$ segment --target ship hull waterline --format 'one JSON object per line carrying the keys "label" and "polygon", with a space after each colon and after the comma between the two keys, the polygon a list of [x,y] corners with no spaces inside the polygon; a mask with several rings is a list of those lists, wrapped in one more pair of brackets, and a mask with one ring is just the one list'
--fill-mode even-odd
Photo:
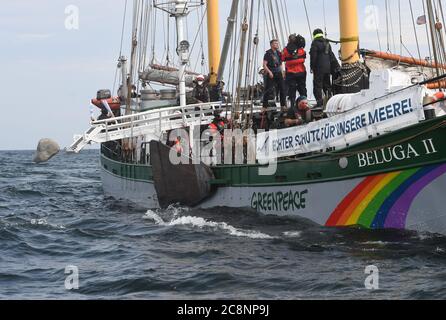
{"label": "ship hull waterline", "polygon": [[[276,176],[265,178],[255,176],[257,166],[223,166],[215,168],[215,174],[220,183],[211,197],[200,204],[200,208],[226,207],[249,208],[263,214],[304,218],[323,226],[336,227],[359,226],[372,229],[401,229],[446,234],[446,197],[442,196],[446,188],[446,142],[443,138],[446,134],[445,119],[438,119],[375,139],[351,149],[351,154],[325,161],[293,161],[279,162]],[[159,208],[155,188],[151,177],[150,166],[121,163],[101,155],[101,173],[105,195],[121,201],[127,201],[143,208],[154,209]]]}

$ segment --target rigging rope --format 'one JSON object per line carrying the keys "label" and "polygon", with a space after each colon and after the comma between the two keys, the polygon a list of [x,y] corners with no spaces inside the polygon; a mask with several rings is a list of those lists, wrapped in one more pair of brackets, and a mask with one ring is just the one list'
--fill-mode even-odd
{"label": "rigging rope", "polygon": [[[122,55],[123,41],[124,37],[125,25],[127,8],[127,4],[128,0],[125,0],[124,9],[123,20],[121,34],[120,46],[119,55],[119,59]],[[112,94],[115,92],[117,79],[118,70],[118,66],[115,70],[114,80],[113,85]]]}
{"label": "rigging rope", "polygon": [[288,35],[291,34],[291,28],[288,11],[287,9],[286,0],[280,0],[280,4],[282,15],[285,19],[284,24],[285,22],[285,26],[286,32]]}
{"label": "rigging rope", "polygon": [[[432,59],[433,55],[432,52],[429,34],[428,23],[426,22],[425,24],[426,36],[428,44],[430,58]],[[426,20],[428,19],[426,11],[426,9],[424,1],[422,1],[423,9],[423,13]]]}
{"label": "rigging rope", "polygon": [[374,0],[372,0],[373,11],[374,17],[375,27],[377,35],[379,50],[382,51],[382,49],[380,35],[378,23],[377,10],[375,10],[376,7],[375,4]]}
{"label": "rigging rope", "polygon": [[[412,21],[414,32],[415,39],[417,48],[418,56],[419,59],[422,60],[421,55],[420,47],[419,42],[417,31],[415,23],[415,18],[412,4],[412,0],[409,0],[409,4],[411,13]],[[421,68],[422,72],[424,72],[424,68],[422,65]]]}
{"label": "rigging rope", "polygon": [[386,33],[387,47],[387,51],[388,53],[391,52],[390,45],[389,28],[389,24],[388,7],[388,0],[385,0],[386,14]]}
{"label": "rigging rope", "polygon": [[[262,0],[262,4],[264,15],[264,19],[266,27],[266,31],[269,36],[274,37],[274,36],[271,29],[269,28],[268,19],[267,15],[265,1],[267,0]],[[264,38],[265,42],[266,41],[266,36]],[[264,43],[265,47],[266,47],[266,42]]]}
{"label": "rigging rope", "polygon": [[[279,23],[280,38],[282,41],[282,46],[285,46],[286,44],[286,39],[289,38],[285,35],[286,31],[286,29],[284,33],[284,29],[282,23]],[[278,0],[275,0],[275,6],[276,10],[273,12],[277,12],[278,16],[279,14],[278,20],[281,21],[280,16],[280,12],[278,2]],[[282,19],[284,18],[282,15]],[[275,9],[273,8],[272,8],[273,10]]]}
{"label": "rigging rope", "polygon": [[325,0],[323,0],[323,11],[324,27],[325,37],[327,37],[328,36],[327,31],[326,13]]}
{"label": "rigging rope", "polygon": [[402,23],[401,6],[401,0],[398,0],[398,4],[399,22],[399,28],[400,46],[400,55],[404,54],[402,52],[402,50],[404,45],[403,42],[402,27]]}
{"label": "rigging rope", "polygon": [[391,0],[388,0],[389,10],[390,24],[391,38],[393,50],[393,52],[396,52],[396,45],[395,36],[393,20],[392,8],[391,4]]}
{"label": "rigging rope", "polygon": [[309,18],[306,2],[306,0],[302,0],[303,2],[304,7],[307,21],[308,26],[309,30],[309,35],[311,40],[313,38],[312,35],[312,30]]}

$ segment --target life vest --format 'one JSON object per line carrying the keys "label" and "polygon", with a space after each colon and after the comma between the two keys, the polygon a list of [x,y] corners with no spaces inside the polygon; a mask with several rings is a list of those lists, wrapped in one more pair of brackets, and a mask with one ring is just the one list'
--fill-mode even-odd
{"label": "life vest", "polygon": [[223,121],[219,121],[217,124],[213,122],[210,124],[208,128],[213,132],[218,132],[222,133],[223,129],[224,131],[225,123]]}
{"label": "life vest", "polygon": [[266,60],[268,68],[272,71],[270,72],[276,73],[280,72],[280,69],[283,58],[282,59],[282,54],[279,50],[275,51],[271,49],[266,52],[266,53],[264,57],[264,62]]}
{"label": "life vest", "polygon": [[209,130],[211,131],[212,135],[216,135],[218,133],[220,134],[220,138],[222,142],[224,139],[224,133],[225,125],[224,121],[220,121],[217,123],[212,122],[208,127]]}
{"label": "life vest", "polygon": [[286,71],[289,73],[302,73],[306,72],[305,62],[306,58],[306,53],[304,49],[302,48],[297,49],[290,53],[288,48],[285,48],[282,55],[282,59],[286,64]]}
{"label": "life vest", "polygon": [[177,138],[175,142],[175,143],[174,147],[176,152],[178,153],[176,154],[182,154],[183,152],[182,144],[181,143],[180,139]]}
{"label": "life vest", "polygon": [[[106,100],[112,110],[120,110],[121,104],[120,98],[118,97],[112,97],[114,98],[104,99],[103,100]],[[92,104],[101,109],[105,107],[104,106],[102,102],[102,100],[95,99],[92,99],[91,102]]]}

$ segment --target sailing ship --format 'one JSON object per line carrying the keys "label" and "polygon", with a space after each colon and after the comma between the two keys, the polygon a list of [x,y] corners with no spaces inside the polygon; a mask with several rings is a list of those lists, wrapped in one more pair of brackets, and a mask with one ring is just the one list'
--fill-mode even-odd
{"label": "sailing ship", "polygon": [[[446,185],[446,108],[442,89],[445,85],[446,55],[444,51],[441,1],[423,0],[426,10],[426,28],[429,32],[434,58],[430,60],[368,50],[359,50],[358,13],[357,0],[339,0],[341,76],[335,81],[336,94],[327,99],[323,117],[306,125],[263,132],[250,130],[254,118],[261,110],[254,93],[260,38],[258,14],[263,11],[272,23],[264,25],[266,36],[281,38],[291,29],[286,18],[284,24],[274,17],[286,11],[286,1],[243,1],[233,0],[222,51],[220,45],[218,0],[196,1],[153,1],[135,0],[130,69],[126,57],[119,58],[122,82],[116,99],[107,91],[100,91],[94,104],[106,107],[114,116],[91,122],[91,127],[68,148],[68,152],[78,152],[92,142],[101,144],[100,162],[104,194],[149,209],[176,204],[202,208],[224,207],[251,208],[259,213],[300,217],[328,227],[358,226],[373,229],[405,229],[446,234],[446,203],[443,195]],[[227,65],[233,81],[232,92],[212,103],[187,104],[187,88],[192,86],[196,71],[189,71],[191,46],[185,35],[187,17],[194,10],[199,10],[197,16],[201,26],[206,14],[209,52],[209,87],[220,94]],[[177,66],[156,64],[154,58],[146,65],[147,38],[159,22],[145,19],[159,10],[176,19]],[[220,161],[215,146],[219,139],[202,139],[201,130],[213,121],[216,112],[229,119],[230,128],[246,130],[242,144],[242,161],[236,164]],[[175,140],[182,146],[181,150],[166,146],[174,129],[186,131],[190,139]],[[152,83],[167,85],[171,88],[158,91],[146,87]],[[238,38],[234,36],[236,26],[241,26]],[[170,161],[177,156],[180,160],[178,165]]]}

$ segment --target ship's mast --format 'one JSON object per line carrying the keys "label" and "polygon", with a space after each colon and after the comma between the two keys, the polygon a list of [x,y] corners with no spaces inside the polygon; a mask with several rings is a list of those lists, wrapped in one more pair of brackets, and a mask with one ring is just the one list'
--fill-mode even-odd
{"label": "ship's mast", "polygon": [[209,65],[210,77],[210,85],[214,87],[217,83],[217,75],[220,62],[220,39],[219,16],[219,0],[207,0],[207,15],[208,37]]}
{"label": "ship's mast", "polygon": [[223,75],[224,73],[228,55],[231,41],[233,35],[236,18],[239,2],[239,0],[233,0],[231,8],[230,14],[227,20],[228,21],[227,26],[226,33],[223,46],[218,72],[218,77],[217,81],[221,81],[223,79]]}
{"label": "ship's mast", "polygon": [[360,60],[358,17],[358,9],[357,0],[339,0],[340,39],[341,45],[341,52],[340,57],[342,65],[339,75],[333,82],[333,94],[355,93],[365,89],[369,88],[369,72],[367,68]]}
{"label": "ship's mast", "polygon": [[179,83],[180,105],[182,107],[186,106],[186,86],[185,79],[186,67],[189,60],[189,42],[185,39],[184,30],[184,23],[185,19],[188,14],[188,5],[186,0],[175,0],[175,9],[173,13],[176,19],[178,44],[177,52],[180,58],[179,77]]}
{"label": "ship's mast", "polygon": [[358,11],[357,0],[339,0],[339,11],[341,46],[341,59],[343,64],[351,64],[356,63],[360,59],[359,52],[358,47],[359,49],[358,15]]}

